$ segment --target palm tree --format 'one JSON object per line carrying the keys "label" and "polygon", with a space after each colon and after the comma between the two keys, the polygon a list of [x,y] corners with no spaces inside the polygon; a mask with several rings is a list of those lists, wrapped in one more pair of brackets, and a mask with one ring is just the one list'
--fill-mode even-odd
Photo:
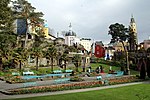
{"label": "palm tree", "polygon": [[66,70],[67,60],[68,62],[69,58],[67,54],[68,53],[63,53],[63,54],[60,59],[63,61],[64,61],[64,70]]}
{"label": "palm tree", "polygon": [[53,68],[54,58],[56,58],[57,52],[57,50],[54,45],[50,45],[45,52],[45,55],[48,60],[51,60],[51,70],[53,73]]}
{"label": "palm tree", "polygon": [[14,61],[20,64],[17,65],[19,65],[19,69],[21,72],[22,67],[22,63],[26,61],[27,61],[28,55],[27,49],[20,47],[18,48],[16,48],[13,53]]}
{"label": "palm tree", "polygon": [[78,68],[81,64],[82,59],[81,56],[82,55],[77,54],[73,56],[72,60],[76,68],[76,72],[78,72]]}
{"label": "palm tree", "polygon": [[30,49],[30,53],[32,57],[33,55],[36,59],[36,69],[38,72],[38,66],[39,58],[42,57],[43,53],[42,52],[42,48],[40,47],[34,47]]}

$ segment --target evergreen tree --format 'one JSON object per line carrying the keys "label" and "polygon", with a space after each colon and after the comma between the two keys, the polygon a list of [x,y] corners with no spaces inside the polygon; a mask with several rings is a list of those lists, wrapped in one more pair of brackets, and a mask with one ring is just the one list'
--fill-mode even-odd
{"label": "evergreen tree", "polygon": [[14,48],[16,43],[16,36],[13,31],[14,30],[13,23],[14,23],[13,12],[9,6],[8,6],[10,2],[10,0],[0,0],[0,8],[1,6],[0,13],[0,68],[1,70],[3,66],[2,63],[3,63],[2,60],[3,58],[7,60],[7,62],[9,57],[10,59],[10,56],[9,51],[13,49],[11,48]]}
{"label": "evergreen tree", "polygon": [[40,17],[43,17],[43,13],[41,12],[35,12],[35,10],[36,8],[31,5],[32,4],[25,0],[16,0],[18,1],[13,1],[13,6],[14,14],[17,20],[18,19],[24,19],[26,20],[25,24],[26,23],[25,27],[26,26],[25,41],[25,47],[26,47],[28,36],[29,30],[29,26],[32,26],[32,28],[39,27],[42,23],[43,25],[44,20]]}

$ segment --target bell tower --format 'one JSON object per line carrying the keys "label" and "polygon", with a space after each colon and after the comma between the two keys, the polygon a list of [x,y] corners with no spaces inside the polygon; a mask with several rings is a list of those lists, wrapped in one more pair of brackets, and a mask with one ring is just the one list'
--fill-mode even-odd
{"label": "bell tower", "polygon": [[138,41],[137,36],[137,29],[135,20],[132,14],[130,21],[129,29],[130,33],[130,42],[129,40],[130,44],[130,50],[137,50]]}

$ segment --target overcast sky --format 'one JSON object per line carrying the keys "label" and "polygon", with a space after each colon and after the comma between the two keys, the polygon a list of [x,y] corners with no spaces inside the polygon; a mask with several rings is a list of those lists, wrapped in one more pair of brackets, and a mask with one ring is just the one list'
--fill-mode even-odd
{"label": "overcast sky", "polygon": [[70,29],[68,28],[70,21],[72,24],[72,28],[74,32],[76,32],[78,37],[83,38],[90,38],[93,40],[100,40],[104,42],[105,43],[109,43],[111,37],[112,36],[108,35],[108,28],[110,24],[113,24],[117,22],[123,24],[127,27],[129,26],[131,15],[133,14],[134,17],[137,25],[138,36],[139,42],[141,42],[145,39],[148,39],[150,35],[150,0],[28,0],[37,10],[43,12],[44,14],[44,19],[48,21],[48,26],[53,29],[54,29],[55,33],[58,32],[63,31],[67,31]]}

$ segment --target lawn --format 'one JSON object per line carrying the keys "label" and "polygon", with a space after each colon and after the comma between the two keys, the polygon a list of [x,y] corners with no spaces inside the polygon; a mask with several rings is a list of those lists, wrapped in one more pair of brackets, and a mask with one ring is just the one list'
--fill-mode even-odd
{"label": "lawn", "polygon": [[[150,84],[139,84],[137,85],[128,86],[122,87],[109,89],[101,90],[91,91],[87,92],[73,93],[57,95],[45,96],[40,97],[36,97],[20,99],[12,99],[15,100],[28,100],[26,99],[31,100],[150,100],[150,93],[149,95],[150,89]],[[144,98],[146,99],[143,99]]]}
{"label": "lawn", "polygon": [[[99,63],[91,63],[91,65],[92,69],[96,69],[97,67],[101,65],[102,66],[103,66],[105,74],[106,73],[110,72],[109,71],[110,65],[103,64]],[[138,75],[139,73],[140,72],[130,69],[131,75]],[[116,66],[112,66],[112,70],[117,71],[121,69],[121,68]]]}

